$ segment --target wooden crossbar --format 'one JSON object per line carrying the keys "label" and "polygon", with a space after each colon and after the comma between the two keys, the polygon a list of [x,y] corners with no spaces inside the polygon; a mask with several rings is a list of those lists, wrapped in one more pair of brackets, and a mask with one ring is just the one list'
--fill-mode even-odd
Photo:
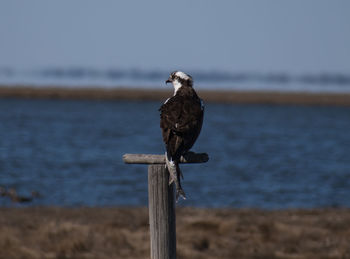
{"label": "wooden crossbar", "polygon": [[[122,156],[124,162],[130,164],[148,164],[148,184],[149,206],[149,213],[151,253],[151,259],[176,259],[176,224],[175,205],[174,184],[169,185],[169,173],[165,166],[165,155],[139,154],[126,154]],[[206,153],[197,153],[189,152],[180,159],[180,163],[204,163],[210,159]]]}

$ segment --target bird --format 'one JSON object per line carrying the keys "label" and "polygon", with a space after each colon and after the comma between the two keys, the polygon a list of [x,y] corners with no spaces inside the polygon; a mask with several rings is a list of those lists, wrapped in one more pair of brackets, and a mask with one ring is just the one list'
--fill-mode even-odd
{"label": "bird", "polygon": [[12,202],[21,203],[31,202],[35,197],[39,197],[41,195],[38,192],[34,191],[31,192],[31,196],[22,196],[18,195],[15,189],[11,188],[7,191],[7,193],[6,195],[10,198]]}
{"label": "bird", "polygon": [[5,197],[7,193],[6,189],[4,187],[0,186],[0,196]]}
{"label": "bird", "polygon": [[181,186],[180,179],[183,176],[179,166],[180,157],[188,152],[192,147],[196,141],[200,133],[203,124],[204,108],[203,100],[199,98],[193,87],[193,80],[191,76],[181,71],[173,71],[170,75],[165,84],[172,83],[174,90],[174,94],[163,103],[160,108],[160,127],[162,132],[162,136],[166,151],[165,154],[166,167],[169,172],[169,185],[171,185],[174,181],[176,189],[176,201],[178,201],[179,197],[186,199],[186,195]]}

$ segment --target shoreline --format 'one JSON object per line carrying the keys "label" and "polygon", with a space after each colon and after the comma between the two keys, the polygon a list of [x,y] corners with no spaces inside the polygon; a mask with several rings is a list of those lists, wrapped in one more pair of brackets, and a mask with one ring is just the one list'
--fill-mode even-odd
{"label": "shoreline", "polygon": [[[173,94],[172,90],[132,88],[99,88],[95,87],[87,88],[79,87],[75,88],[61,87],[56,87],[6,86],[0,86],[0,98],[15,98],[38,99],[65,99],[88,100],[136,100],[163,101]],[[217,90],[197,90],[198,94],[205,102],[212,103],[252,104],[288,105],[307,105],[330,106],[350,106],[350,93],[325,93],[303,92],[288,92],[266,91],[251,91]]]}
{"label": "shoreline", "polygon": [[[350,209],[341,208],[307,209],[293,209],[269,211],[258,209],[213,209],[180,207],[176,209],[177,247],[177,254],[179,258],[344,258],[350,256],[349,244],[350,240]],[[29,207],[27,208],[0,208],[0,258],[149,258],[149,238],[148,209],[144,207],[112,207],[90,208]]]}

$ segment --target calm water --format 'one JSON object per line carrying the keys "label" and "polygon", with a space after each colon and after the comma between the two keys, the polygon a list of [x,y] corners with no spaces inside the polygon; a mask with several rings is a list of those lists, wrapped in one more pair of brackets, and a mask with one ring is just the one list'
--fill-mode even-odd
{"label": "calm water", "polygon": [[[207,164],[193,165],[182,165],[184,176],[183,186],[189,199],[179,203],[185,206],[225,207],[252,207],[269,208],[350,206],[350,108],[330,107],[207,104],[205,118],[202,133],[193,150],[199,152],[209,152],[210,160]],[[125,165],[122,161],[122,154],[127,153],[163,153],[158,110],[161,102],[24,100],[16,99],[0,99],[0,185],[9,188],[15,188],[20,194],[27,195],[33,190],[39,191],[42,196],[30,205],[86,206],[147,205],[147,168],[143,165]],[[13,206],[7,199],[0,197],[0,206]]]}

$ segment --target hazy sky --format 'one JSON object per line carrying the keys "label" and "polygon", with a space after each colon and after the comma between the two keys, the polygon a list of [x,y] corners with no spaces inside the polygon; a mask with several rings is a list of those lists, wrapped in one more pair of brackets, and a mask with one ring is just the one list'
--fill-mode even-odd
{"label": "hazy sky", "polygon": [[295,73],[302,72],[350,72],[350,0],[295,0],[285,1],[281,0],[203,1],[167,1],[163,0],[155,1],[97,1],[79,0],[69,1],[1,0],[0,5],[0,66],[7,66],[17,68],[44,68],[48,66],[81,66],[99,68],[181,69],[218,69],[241,71],[287,71]]}

